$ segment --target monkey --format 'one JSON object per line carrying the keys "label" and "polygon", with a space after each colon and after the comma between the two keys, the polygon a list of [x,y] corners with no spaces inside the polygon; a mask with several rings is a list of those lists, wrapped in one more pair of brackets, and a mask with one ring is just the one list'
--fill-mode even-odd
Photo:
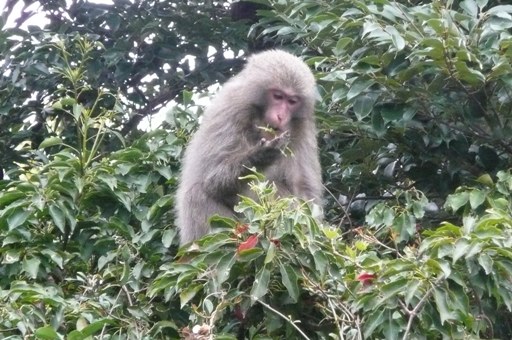
{"label": "monkey", "polygon": [[[309,201],[321,206],[322,184],[314,115],[314,107],[317,95],[316,82],[310,69],[300,58],[281,50],[268,50],[250,56],[244,68],[236,75],[227,81],[205,110],[199,127],[186,147],[182,163],[181,176],[176,194],[176,223],[179,230],[181,246],[194,241],[211,231],[207,220],[213,215],[236,217],[234,210],[240,195],[247,192],[248,185],[239,178],[250,173],[252,167],[276,185],[278,197],[292,196]],[[292,154],[286,156],[285,149]]]}

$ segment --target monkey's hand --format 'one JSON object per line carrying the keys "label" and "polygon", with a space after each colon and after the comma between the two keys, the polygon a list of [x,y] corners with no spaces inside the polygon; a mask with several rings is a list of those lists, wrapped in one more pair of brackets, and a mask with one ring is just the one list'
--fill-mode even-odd
{"label": "monkey's hand", "polygon": [[287,146],[290,140],[290,135],[289,131],[285,131],[279,135],[276,136],[272,139],[261,138],[260,143],[261,146],[265,149],[273,149],[284,150]]}
{"label": "monkey's hand", "polygon": [[290,134],[287,130],[279,135],[274,137],[273,139],[261,138],[258,144],[255,149],[253,154],[251,158],[251,164],[255,166],[267,166],[271,164],[278,158],[283,155],[286,148],[290,140]]}

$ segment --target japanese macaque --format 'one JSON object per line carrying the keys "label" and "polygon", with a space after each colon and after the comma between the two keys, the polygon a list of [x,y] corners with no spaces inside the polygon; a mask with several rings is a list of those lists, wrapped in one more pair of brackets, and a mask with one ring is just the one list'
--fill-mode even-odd
{"label": "japanese macaque", "polygon": [[182,167],[181,180],[177,193],[176,209],[181,245],[196,240],[210,231],[208,220],[214,214],[231,217],[235,214],[233,209],[239,199],[238,194],[247,194],[247,184],[239,178],[248,174],[252,168],[265,175],[268,180],[275,183],[281,197],[291,195],[320,205],[322,192],[321,172],[318,155],[314,117],[314,105],[317,92],[314,77],[307,65],[297,57],[281,50],[270,50],[251,56],[243,70],[227,82],[207,108],[200,126],[186,149]]}

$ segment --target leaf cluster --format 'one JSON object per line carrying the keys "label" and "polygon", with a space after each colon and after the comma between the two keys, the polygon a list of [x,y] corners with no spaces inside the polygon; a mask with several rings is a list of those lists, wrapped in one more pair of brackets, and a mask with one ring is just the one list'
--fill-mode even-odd
{"label": "leaf cluster", "polygon": [[[3,53],[0,106],[2,168],[10,170],[0,182],[0,330],[4,338],[85,339],[96,338],[251,338],[365,339],[512,338],[512,252],[512,174],[510,170],[510,53],[512,6],[491,0],[437,1],[257,1],[271,8],[259,11],[262,21],[252,30],[300,50],[317,74],[320,96],[318,123],[325,183],[329,195],[324,222],[313,219],[308,202],[277,197],[275,188],[257,173],[250,174],[251,194],[241,198],[236,218],[211,217],[215,232],[178,251],[173,209],[173,197],[182,151],[200,116],[191,88],[200,89],[232,72],[239,64],[225,61],[222,50],[242,44],[229,34],[233,28],[223,22],[225,7],[219,2],[160,3],[115,1],[112,7],[80,1],[62,7],[56,1],[40,1],[52,16],[50,27],[59,34],[30,27],[30,34],[16,28],[0,31],[0,43]],[[125,138],[136,112],[146,113],[176,97],[181,104],[168,112],[166,129]],[[188,55],[196,56],[197,70],[187,69]],[[218,51],[209,59],[210,45]]]}
{"label": "leaf cluster", "polygon": [[[247,26],[244,22],[232,22],[226,1],[203,1],[166,3],[157,1],[136,1],[115,0],[110,4],[87,1],[73,1],[47,0],[36,3],[22,2],[16,7],[16,1],[7,1],[0,18],[0,123],[4,128],[0,130],[0,171],[8,171],[27,158],[27,150],[36,150],[42,140],[50,134],[64,135],[76,129],[74,122],[67,119],[57,107],[47,107],[61,97],[62,91],[73,90],[73,79],[81,79],[83,88],[76,100],[90,110],[96,102],[109,111],[116,104],[122,109],[111,119],[109,127],[130,141],[140,136],[139,125],[143,119],[147,119],[173,101],[181,102],[184,91],[203,90],[215,83],[222,82],[241,66],[240,60],[225,57],[224,52],[245,49]],[[76,41],[85,36],[92,45],[86,60],[82,59]],[[101,146],[106,150],[115,151],[122,147],[116,137]],[[43,27],[30,25],[36,12],[49,20]],[[62,77],[54,70],[69,70],[67,77]],[[65,47],[67,55],[63,56],[55,41]],[[101,96],[102,91],[113,93],[112,97]],[[16,18],[16,8],[22,8],[21,16]],[[94,115],[100,108],[96,104]],[[8,21],[15,22],[6,27]],[[72,133],[67,139],[73,140]]]}
{"label": "leaf cluster", "polygon": [[[484,173],[494,174],[511,166],[511,66],[510,59],[511,47],[512,6],[493,1],[427,1],[421,2],[360,0],[331,2],[305,1],[270,1],[278,15],[267,13],[265,20],[274,24],[266,33],[301,41],[309,64],[316,69],[322,101],[319,110],[320,139],[326,184],[332,195],[328,216],[334,218],[343,212],[352,217],[338,220],[340,225],[349,226],[360,223],[376,202],[403,196],[396,192],[413,186],[425,193],[430,203],[442,206],[447,195],[460,185],[467,184]],[[432,214],[439,221],[446,219],[444,215]]]}
{"label": "leaf cluster", "polygon": [[[313,219],[307,205],[295,200],[276,198],[276,190],[266,182],[256,179],[252,186],[259,199],[243,198],[237,209],[242,215],[240,220],[213,218],[212,223],[219,226],[218,231],[179,251],[177,261],[165,265],[150,289],[150,296],[164,295],[171,300],[179,298],[181,307],[189,313],[189,327],[182,328],[182,333],[225,338],[320,338],[349,339],[376,338],[399,339],[422,338],[504,338],[510,331],[507,325],[512,315],[512,288],[509,283],[512,270],[512,207],[500,205],[504,197],[511,197],[512,172],[501,172],[497,182],[484,185],[491,192],[483,203],[490,209],[479,211],[468,206],[461,227],[447,221],[437,228],[428,230],[415,230],[406,247],[393,246],[397,235],[408,233],[407,227],[397,223],[387,226],[385,220],[374,214],[373,223],[381,225],[381,229],[359,228],[345,234]],[[475,189],[461,189],[447,200],[451,203],[464,193],[470,194]],[[423,197],[410,198],[411,205],[422,203]]]}
{"label": "leaf cluster", "polygon": [[[100,107],[96,111],[79,103],[85,73],[70,65],[55,71],[59,77],[66,78],[72,85],[53,103],[49,103],[48,107],[57,108],[78,128],[67,132],[72,139],[64,135],[46,138],[34,153],[33,162],[8,173],[9,179],[0,182],[0,332],[6,337],[22,336],[49,339],[85,339],[93,335],[108,337],[122,333],[131,338],[172,332],[176,326],[161,315],[174,312],[145,294],[156,269],[164,262],[173,260],[169,249],[176,241],[176,230],[170,227],[173,219],[173,191],[185,139],[161,130],[145,134],[130,146],[111,153],[101,153],[103,144],[113,135],[123,143],[124,139],[109,128],[112,117],[119,113],[117,104],[111,109]],[[99,91],[97,104],[114,95],[105,91]],[[82,49],[82,59],[87,60],[88,49]],[[88,40],[83,39],[80,46],[92,46]],[[159,314],[160,323],[150,321]],[[175,319],[179,318],[180,310],[174,310]],[[63,46],[61,52],[67,54]]]}

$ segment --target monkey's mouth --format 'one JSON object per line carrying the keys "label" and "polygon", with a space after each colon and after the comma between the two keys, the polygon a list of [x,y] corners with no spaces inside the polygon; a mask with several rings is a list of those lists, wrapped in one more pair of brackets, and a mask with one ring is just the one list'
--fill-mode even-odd
{"label": "monkey's mouth", "polygon": [[256,128],[260,129],[261,137],[266,139],[267,140],[272,140],[286,132],[278,128],[274,128],[270,126],[262,127],[263,126],[259,126]]}

